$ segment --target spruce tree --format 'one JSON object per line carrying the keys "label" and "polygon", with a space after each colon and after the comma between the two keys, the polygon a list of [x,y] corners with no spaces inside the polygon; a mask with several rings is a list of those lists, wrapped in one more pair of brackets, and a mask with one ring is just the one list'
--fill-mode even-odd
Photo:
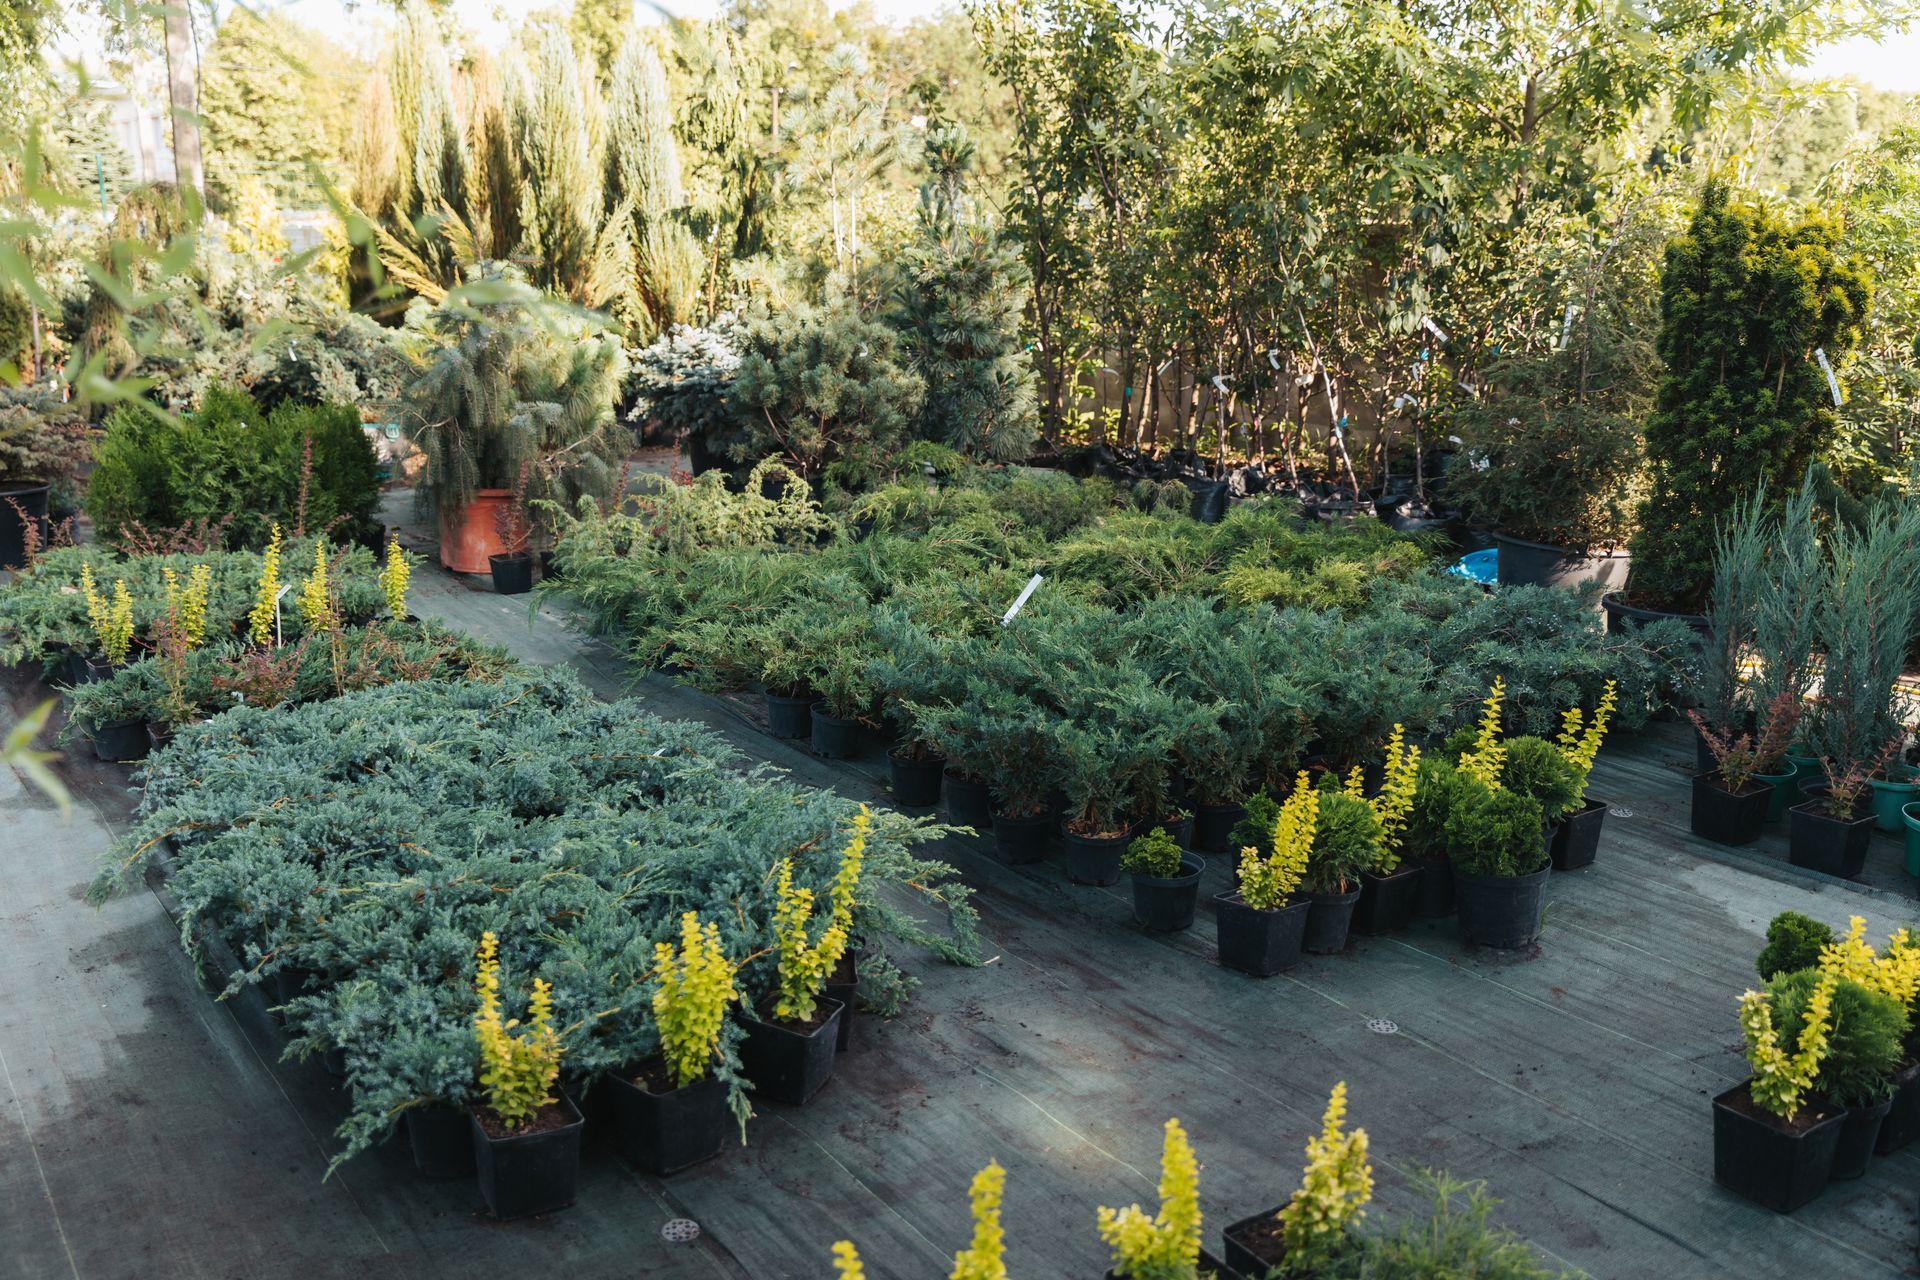
{"label": "spruce tree", "polygon": [[976,212],[966,187],[976,151],[963,126],[952,122],[936,122],[928,128],[925,140],[926,181],[920,193],[918,238],[902,256],[893,317],[910,359],[926,383],[921,434],[972,456],[1008,461],[1025,457],[1038,436],[1034,378],[1020,332],[1027,295],[1027,272],[1017,245],[1003,244],[991,223]]}
{"label": "spruce tree", "polygon": [[698,245],[680,219],[686,202],[664,70],[649,37],[636,33],[626,41],[613,68],[607,106],[606,204],[610,217],[626,212],[633,263],[637,337],[646,340],[690,319],[703,261]]}
{"label": "spruce tree", "polygon": [[1688,230],[1668,246],[1662,271],[1659,352],[1665,367],[1646,432],[1650,487],[1632,544],[1631,599],[1642,606],[1686,612],[1699,610],[1711,585],[1715,533],[1728,509],[1766,484],[1774,494],[1787,494],[1834,435],[1835,414],[1827,381],[1814,353],[1821,349],[1836,369],[1858,340],[1872,290],[1863,268],[1840,257],[1841,228],[1822,216],[1791,223],[1766,208],[1734,204],[1723,184],[1710,182]]}

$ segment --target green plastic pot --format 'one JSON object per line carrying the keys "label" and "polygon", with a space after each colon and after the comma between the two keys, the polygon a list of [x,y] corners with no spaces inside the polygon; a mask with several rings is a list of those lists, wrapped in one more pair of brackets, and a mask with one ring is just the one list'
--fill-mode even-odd
{"label": "green plastic pot", "polygon": [[1920,786],[1913,780],[1911,768],[1903,764],[1893,764],[1888,770],[1896,780],[1870,780],[1872,809],[1877,829],[1892,832],[1901,830],[1903,823],[1903,808],[1920,794]]}
{"label": "green plastic pot", "polygon": [[1785,754],[1786,761],[1793,766],[1797,783],[1809,780],[1824,781],[1822,764],[1818,757],[1801,754],[1798,750],[1791,748]]}
{"label": "green plastic pot", "polygon": [[1902,807],[1901,813],[1906,831],[1905,844],[1905,868],[1909,875],[1920,876],[1920,802],[1911,802]]}
{"label": "green plastic pot", "polygon": [[1797,768],[1790,768],[1787,772],[1780,774],[1753,774],[1753,780],[1769,784],[1774,788],[1765,812],[1764,821],[1772,823],[1781,821],[1790,807],[1803,799],[1798,784],[1800,774]]}

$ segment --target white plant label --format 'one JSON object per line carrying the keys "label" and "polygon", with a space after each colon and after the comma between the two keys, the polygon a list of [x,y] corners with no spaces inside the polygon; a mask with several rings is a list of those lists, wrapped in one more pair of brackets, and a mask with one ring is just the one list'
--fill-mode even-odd
{"label": "white plant label", "polygon": [[1837,407],[1842,404],[1842,397],[1840,388],[1826,353],[1823,348],[1816,348],[1814,354],[1819,365],[1826,377],[1828,383],[1833,404]]}
{"label": "white plant label", "polygon": [[1029,600],[1043,580],[1043,575],[1035,573],[1020,594],[1006,612],[1001,621],[1002,626],[1009,624]]}
{"label": "white plant label", "polygon": [[1576,310],[1576,305],[1573,301],[1569,301],[1564,314],[1562,330],[1557,349],[1562,350],[1567,349],[1570,339],[1571,328]]}
{"label": "white plant label", "polygon": [[1220,375],[1214,375],[1211,379],[1212,384],[1220,398],[1224,399],[1230,394],[1226,385],[1226,378]]}
{"label": "white plant label", "polygon": [[282,586],[274,598],[275,632],[275,645],[284,644],[281,620],[281,602],[287,594],[291,591],[293,584],[288,583]]}
{"label": "white plant label", "polygon": [[1422,318],[1421,326],[1433,335],[1439,343],[1444,344],[1448,341],[1448,336],[1434,320],[1431,316]]}
{"label": "white plant label", "polygon": [[1273,349],[1269,349],[1266,353],[1267,358],[1271,368],[1277,371],[1280,367],[1277,350]]}

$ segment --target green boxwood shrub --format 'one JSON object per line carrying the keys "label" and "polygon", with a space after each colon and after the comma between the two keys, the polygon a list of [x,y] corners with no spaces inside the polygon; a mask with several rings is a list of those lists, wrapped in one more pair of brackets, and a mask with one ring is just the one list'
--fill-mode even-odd
{"label": "green boxwood shrub", "polygon": [[1821,950],[1835,941],[1832,929],[1824,923],[1796,911],[1779,912],[1768,925],[1765,945],[1756,960],[1757,973],[1764,980],[1817,965]]}

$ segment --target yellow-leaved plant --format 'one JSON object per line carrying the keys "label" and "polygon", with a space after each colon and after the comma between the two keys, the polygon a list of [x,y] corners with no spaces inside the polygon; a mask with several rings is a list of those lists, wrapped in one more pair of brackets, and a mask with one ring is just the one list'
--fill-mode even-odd
{"label": "yellow-leaved plant", "polygon": [[1838,979],[1832,974],[1823,972],[1808,999],[1797,1044],[1791,1055],[1780,1045],[1767,995],[1749,989],[1739,999],[1739,1016],[1751,1069],[1750,1094],[1757,1105],[1789,1122],[1795,1117],[1825,1058],[1832,1024],[1832,998]]}
{"label": "yellow-leaved plant", "polygon": [[90,565],[83,565],[81,582],[90,624],[102,655],[110,665],[123,665],[130,654],[134,630],[131,597],[123,580],[116,580],[110,601],[99,592]]}
{"label": "yellow-leaved plant", "polygon": [[1242,847],[1238,869],[1239,894],[1246,905],[1263,911],[1285,906],[1305,875],[1318,821],[1319,801],[1306,771],[1301,770],[1289,798],[1280,806],[1275,822],[1271,854],[1263,856],[1253,846]]}
{"label": "yellow-leaved plant", "polygon": [[969,1247],[956,1253],[950,1280],[1008,1280],[1004,1259],[1004,1234],[1000,1221],[1006,1171],[993,1160],[972,1179],[969,1195],[973,1224],[973,1233]]}
{"label": "yellow-leaved plant", "polygon": [[212,567],[204,562],[193,566],[183,587],[172,566],[163,567],[163,586],[166,611],[171,620],[172,636],[183,651],[190,651],[198,647],[204,640],[212,583]]}
{"label": "yellow-leaved plant", "polygon": [[1400,861],[1400,837],[1405,827],[1415,797],[1420,751],[1419,746],[1406,743],[1403,725],[1395,723],[1386,744],[1382,786],[1377,794],[1369,800],[1381,832],[1381,852],[1375,871],[1381,875],[1391,874],[1398,866]]}
{"label": "yellow-leaved plant", "polygon": [[390,617],[397,621],[404,619],[407,613],[406,596],[410,578],[410,564],[397,539],[391,539],[387,548],[386,561],[378,577]]}
{"label": "yellow-leaved plant", "polygon": [[1159,1191],[1161,1202],[1159,1212],[1151,1217],[1137,1204],[1122,1210],[1101,1207],[1098,1212],[1099,1234],[1113,1252],[1113,1274],[1133,1280],[1194,1280],[1197,1274],[1202,1226],[1198,1194],[1199,1166],[1185,1132],[1175,1117],[1165,1124]]}
{"label": "yellow-leaved plant", "polygon": [[1499,789],[1507,751],[1501,737],[1501,711],[1505,691],[1503,677],[1496,676],[1483,706],[1477,733],[1471,746],[1460,756],[1458,768],[1490,789]]}
{"label": "yellow-leaved plant", "polygon": [[688,1085],[705,1077],[717,1049],[728,1005],[737,998],[734,965],[729,961],[720,942],[718,925],[709,921],[703,928],[696,911],[682,914],[680,949],[667,942],[655,943],[654,956],[657,986],[651,1001],[663,1055],[676,1087]]}
{"label": "yellow-leaved plant", "polygon": [[1299,1190],[1278,1213],[1289,1263],[1296,1266],[1335,1253],[1351,1228],[1363,1214],[1363,1207],[1372,1197],[1372,1175],[1368,1157],[1368,1141],[1365,1129],[1343,1130],[1347,1101],[1345,1081],[1335,1084],[1323,1117],[1322,1131],[1306,1144],[1307,1161]]}
{"label": "yellow-leaved plant", "polygon": [[774,1016],[784,1020],[804,1022],[813,1018],[820,994],[844,954],[851,934],[853,909],[871,823],[871,811],[863,804],[857,813],[830,892],[828,920],[817,942],[809,937],[814,901],[813,891],[792,884],[792,857],[783,859],[778,871],[774,925],[778,954],[778,995]]}
{"label": "yellow-leaved plant", "polygon": [[480,1083],[486,1107],[509,1130],[521,1129],[553,1101],[562,1049],[552,1021],[550,985],[537,977],[532,983],[525,1029],[515,1033],[522,1024],[518,1019],[502,1021],[497,936],[488,930],[480,940],[475,986],[480,1001],[473,1023],[480,1051]]}
{"label": "yellow-leaved plant", "polygon": [[864,1280],[864,1269],[856,1249],[850,1240],[840,1240],[833,1245],[833,1261],[836,1274],[841,1280]]}
{"label": "yellow-leaved plant", "polygon": [[1565,758],[1579,770],[1583,796],[1586,782],[1603,742],[1611,716],[1617,705],[1617,688],[1615,680],[1608,680],[1591,719],[1587,719],[1579,707],[1569,708],[1562,716],[1562,727],[1554,742]]}
{"label": "yellow-leaved plant", "polygon": [[302,584],[298,599],[298,608],[307,632],[315,636],[335,630],[336,620],[332,605],[328,575],[328,560],[325,538],[316,539],[314,560],[311,572]]}
{"label": "yellow-leaved plant", "polygon": [[1891,935],[1885,953],[1877,954],[1872,946],[1864,941],[1865,919],[1857,915],[1850,917],[1849,933],[1822,948],[1817,967],[1824,974],[1851,981],[1887,996],[1904,1007],[1911,1007],[1920,993],[1920,950],[1909,931],[1903,928]]}
{"label": "yellow-leaved plant", "polygon": [[271,526],[268,544],[262,554],[261,569],[256,590],[255,601],[248,615],[248,633],[254,644],[269,648],[275,641],[276,602],[280,589],[280,568],[281,538],[279,525],[275,521]]}

